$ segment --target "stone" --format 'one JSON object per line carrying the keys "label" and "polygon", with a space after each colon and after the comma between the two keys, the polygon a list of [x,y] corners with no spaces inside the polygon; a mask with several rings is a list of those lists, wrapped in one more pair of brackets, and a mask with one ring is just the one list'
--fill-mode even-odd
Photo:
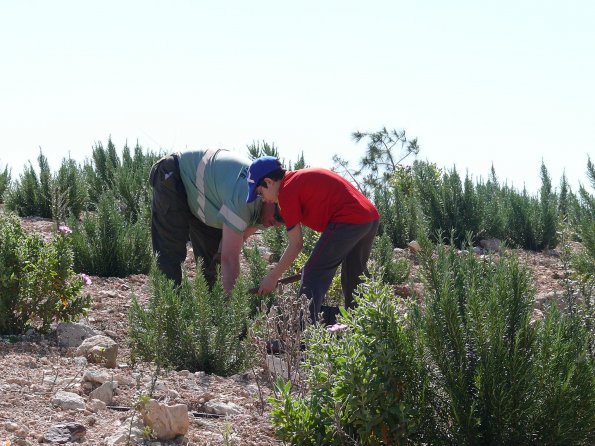
{"label": "stone", "polygon": [[158,440],[172,440],[180,435],[184,435],[188,432],[189,424],[188,409],[186,404],[179,404],[168,406],[160,403],[154,400],[149,400],[141,411],[144,425],[150,427]]}
{"label": "stone", "polygon": [[242,407],[232,402],[225,402],[214,400],[210,400],[204,404],[205,411],[208,413],[227,416],[230,415],[237,415],[243,413]]}
{"label": "stone", "polygon": [[56,329],[57,341],[60,346],[69,348],[72,347],[79,347],[85,339],[98,335],[98,333],[90,327],[79,323],[59,323]]}
{"label": "stone", "polygon": [[414,253],[418,253],[421,249],[420,243],[415,240],[411,241],[408,244],[409,249]]}
{"label": "stone", "polygon": [[111,405],[113,398],[114,392],[117,387],[117,383],[110,381],[105,382],[99,387],[91,392],[90,393],[89,398],[103,401],[107,405]]}
{"label": "stone", "polygon": [[60,390],[56,393],[51,401],[54,406],[58,406],[67,409],[75,409],[73,410],[81,409],[85,409],[85,403],[83,399],[80,395],[73,393]]}
{"label": "stone", "polygon": [[108,437],[105,441],[105,446],[127,445],[131,443],[134,444],[142,444],[144,427],[141,421],[135,417],[131,417],[124,420],[112,436]]}
{"label": "stone", "polygon": [[288,365],[281,357],[274,355],[267,355],[266,360],[266,366],[269,372],[274,376],[281,376],[285,379],[289,379]]}
{"label": "stone", "polygon": [[78,423],[67,423],[65,424],[58,424],[50,427],[48,431],[43,434],[43,442],[64,444],[70,442],[80,441],[86,435],[86,428],[82,425]]}
{"label": "stone", "polygon": [[106,409],[107,405],[104,401],[96,399],[92,399],[86,403],[86,409],[90,411],[91,412],[96,413]]}
{"label": "stone", "polygon": [[108,337],[101,335],[97,335],[84,340],[82,344],[77,349],[75,354],[81,356],[85,356],[89,362],[100,364],[108,368],[115,368],[117,364],[116,359],[117,359],[118,347],[115,341]]}
{"label": "stone", "polygon": [[86,370],[83,375],[83,381],[88,382],[102,384],[108,381],[111,381],[112,377],[111,373],[107,371],[101,370]]}
{"label": "stone", "polygon": [[501,252],[501,241],[498,239],[483,239],[479,241],[479,246],[484,250],[488,252]]}

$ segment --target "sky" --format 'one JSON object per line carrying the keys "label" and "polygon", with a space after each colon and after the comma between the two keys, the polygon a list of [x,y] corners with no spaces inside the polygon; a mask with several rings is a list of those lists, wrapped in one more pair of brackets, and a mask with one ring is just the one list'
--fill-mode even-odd
{"label": "sky", "polygon": [[575,191],[579,183],[587,185],[586,169],[588,156],[595,162],[595,2],[588,0],[549,1],[502,0],[498,2],[418,0],[357,1],[345,0],[162,1],[0,0],[0,169],[9,166],[15,179],[29,160],[35,164],[40,148],[55,171],[66,156],[81,162],[91,156],[93,145],[111,138],[118,149],[138,143],[145,149],[168,152],[221,147],[247,154],[246,146],[258,140],[276,144],[282,157],[294,161],[302,151],[308,165],[332,168],[332,156],[336,153],[356,164],[364,153],[365,143],[356,144],[351,136],[354,131],[375,132],[383,128],[405,130],[408,138],[418,138],[420,158],[485,180],[493,165],[500,181],[536,193],[540,186],[540,165],[544,162],[556,187],[564,171]]}

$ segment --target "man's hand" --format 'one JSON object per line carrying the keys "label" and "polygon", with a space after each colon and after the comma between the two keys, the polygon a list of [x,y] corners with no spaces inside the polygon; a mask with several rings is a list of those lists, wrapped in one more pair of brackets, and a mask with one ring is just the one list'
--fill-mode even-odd
{"label": "man's hand", "polygon": [[279,279],[291,265],[300,252],[303,246],[303,237],[301,224],[298,224],[288,231],[288,245],[279,261],[275,266],[263,280],[259,288],[259,294],[271,292],[276,286]]}
{"label": "man's hand", "polygon": [[271,273],[269,273],[262,281],[260,285],[258,290],[258,294],[267,294],[271,292],[276,288],[278,280],[277,276]]}

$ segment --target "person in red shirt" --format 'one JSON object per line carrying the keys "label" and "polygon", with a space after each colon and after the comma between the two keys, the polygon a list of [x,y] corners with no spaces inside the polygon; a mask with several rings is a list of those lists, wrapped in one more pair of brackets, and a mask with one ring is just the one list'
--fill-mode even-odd
{"label": "person in red shirt", "polygon": [[341,282],[346,308],[354,307],[353,292],[361,281],[360,276],[367,273],[367,264],[378,227],[379,213],[373,204],[347,180],[334,172],[320,168],[307,168],[296,171],[285,171],[276,157],[264,156],[254,160],[249,168],[248,176],[249,190],[247,202],[253,202],[259,195],[266,202],[278,204],[280,213],[288,232],[288,246],[277,264],[262,281],[258,293],[267,293],[272,291],[283,274],[291,265],[303,248],[302,224],[322,233],[302,271],[301,292],[311,299],[310,314],[312,321],[317,322],[324,297],[330,286],[337,268],[341,264]]}

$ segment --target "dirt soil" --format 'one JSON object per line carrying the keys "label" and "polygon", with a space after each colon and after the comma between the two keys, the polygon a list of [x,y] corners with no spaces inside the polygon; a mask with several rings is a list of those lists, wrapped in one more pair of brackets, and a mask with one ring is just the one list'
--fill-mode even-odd
{"label": "dirt soil", "polygon": [[[57,391],[63,389],[86,396],[88,392],[81,383],[83,373],[90,370],[107,370],[96,364],[87,364],[79,357],[74,357],[74,349],[59,348],[52,336],[44,337],[33,335],[12,343],[7,337],[0,338],[0,445],[34,445],[42,441],[43,435],[51,426],[61,423],[77,422],[86,428],[86,434],[74,444],[103,445],[134,412],[106,409],[95,412],[87,409],[69,410],[53,407],[51,400]],[[192,417],[185,444],[195,445],[279,445],[270,422],[270,407],[261,408],[258,388],[251,372],[227,378],[183,371],[165,373],[159,376],[155,396],[168,404],[181,403],[187,404],[190,412],[205,413],[204,403],[210,400],[236,403],[242,413],[218,418]],[[119,385],[112,406],[130,407],[137,391],[148,393],[154,369],[149,365],[131,365],[129,349],[127,345],[127,314],[133,294],[142,302],[147,302],[149,289],[147,275],[136,275],[125,278],[111,278],[91,277],[93,283],[84,289],[92,298],[91,312],[81,321],[115,340],[119,347],[117,368],[108,371],[125,383]],[[541,300],[555,291],[562,292],[563,265],[556,253],[533,253],[518,251],[518,255],[533,271],[537,293]],[[49,238],[55,230],[51,221],[35,218],[23,219],[23,228]],[[155,446],[168,443],[154,441],[145,443]],[[534,317],[541,318],[540,312],[537,308]],[[271,390],[264,388],[265,397]]]}

